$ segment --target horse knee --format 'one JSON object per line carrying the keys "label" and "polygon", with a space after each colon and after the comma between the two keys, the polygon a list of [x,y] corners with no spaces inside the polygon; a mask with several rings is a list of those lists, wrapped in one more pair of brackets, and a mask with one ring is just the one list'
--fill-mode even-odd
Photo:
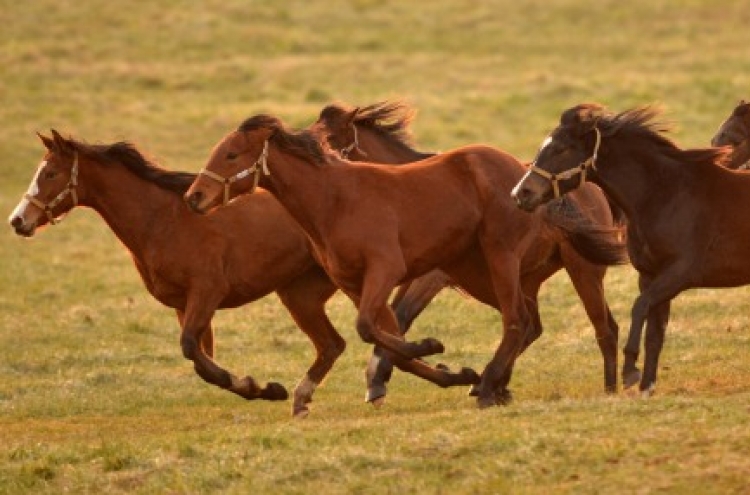
{"label": "horse knee", "polygon": [[365,343],[374,344],[375,342],[372,333],[372,325],[368,322],[362,319],[358,319],[356,324],[356,328],[358,333],[360,337]]}

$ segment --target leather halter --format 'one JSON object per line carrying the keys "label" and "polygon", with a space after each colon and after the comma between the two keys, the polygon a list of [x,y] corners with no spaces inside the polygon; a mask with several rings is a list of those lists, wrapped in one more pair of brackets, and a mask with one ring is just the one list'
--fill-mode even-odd
{"label": "leather halter", "polygon": [[349,159],[349,155],[355,150],[359,152],[363,155],[367,154],[359,148],[358,135],[357,127],[354,123],[350,123],[352,128],[354,136],[353,142],[349,145],[343,148],[339,151],[339,155],[344,159]]}
{"label": "leather halter", "polygon": [[260,155],[256,161],[249,167],[241,170],[232,176],[228,177],[224,177],[205,168],[200,171],[198,175],[203,175],[216,181],[222,183],[224,188],[223,201],[222,205],[226,205],[229,201],[230,185],[253,174],[253,185],[249,192],[251,194],[257,188],[261,172],[266,175],[271,175],[267,165],[268,147],[268,141],[266,140]]}
{"label": "leather halter", "polygon": [[579,187],[585,182],[588,168],[596,169],[596,161],[601,141],[601,134],[596,125],[593,129],[596,135],[596,140],[592,155],[576,167],[556,174],[551,173],[536,166],[535,162],[529,167],[529,173],[535,173],[550,181],[552,185],[555,199],[561,197],[559,186],[558,182],[570,179],[579,174],[581,175]]}
{"label": "leather halter", "polygon": [[27,201],[42,210],[46,215],[51,225],[54,225],[62,221],[63,215],[57,218],[53,215],[53,209],[65,199],[70,194],[74,206],[78,205],[78,199],[76,189],[78,178],[78,154],[76,150],[74,157],[74,162],[71,169],[70,178],[64,189],[54,198],[50,202],[45,203],[27,193],[23,196]]}

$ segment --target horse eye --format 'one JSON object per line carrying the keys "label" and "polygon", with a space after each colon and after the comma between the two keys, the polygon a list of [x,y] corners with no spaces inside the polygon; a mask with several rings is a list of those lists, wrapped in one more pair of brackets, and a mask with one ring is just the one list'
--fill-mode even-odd
{"label": "horse eye", "polygon": [[51,180],[55,178],[57,176],[57,172],[53,171],[45,171],[43,175],[43,178],[47,180]]}
{"label": "horse eye", "polygon": [[226,159],[232,161],[230,160],[235,160],[238,156],[238,154],[233,152],[228,152],[226,156]]}

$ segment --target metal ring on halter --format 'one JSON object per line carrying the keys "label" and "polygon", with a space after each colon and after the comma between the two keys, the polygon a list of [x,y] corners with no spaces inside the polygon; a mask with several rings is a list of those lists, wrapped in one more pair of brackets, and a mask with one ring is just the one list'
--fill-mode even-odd
{"label": "metal ring on halter", "polygon": [[593,129],[596,136],[595,144],[592,155],[576,167],[556,174],[554,174],[539,168],[533,163],[529,169],[529,173],[535,173],[543,177],[551,182],[555,199],[561,197],[560,191],[558,183],[562,180],[567,180],[572,178],[579,174],[581,175],[581,179],[579,183],[579,187],[586,181],[586,172],[589,167],[596,170],[596,162],[601,142],[601,134],[598,128],[594,125]]}
{"label": "metal ring on halter", "polygon": [[52,210],[65,199],[70,194],[74,206],[78,205],[78,199],[76,190],[78,171],[78,155],[77,150],[74,154],[74,162],[71,169],[70,178],[64,189],[52,200],[46,204],[40,200],[28,194],[23,195],[25,199],[35,206],[41,209],[46,215],[51,225],[55,225],[61,222],[65,216],[55,217]]}
{"label": "metal ring on halter", "polygon": [[259,182],[260,174],[271,175],[267,165],[268,145],[268,141],[266,140],[260,155],[256,161],[249,167],[240,171],[231,177],[224,177],[214,172],[203,168],[198,175],[204,175],[222,184],[224,189],[223,194],[223,200],[222,205],[226,205],[229,201],[229,197],[231,184],[252,174],[254,175],[254,180],[253,185],[248,194],[252,194],[257,187]]}

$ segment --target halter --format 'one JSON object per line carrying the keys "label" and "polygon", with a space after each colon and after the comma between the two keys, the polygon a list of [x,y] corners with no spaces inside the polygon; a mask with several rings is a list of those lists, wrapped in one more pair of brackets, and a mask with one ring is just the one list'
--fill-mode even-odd
{"label": "halter", "polygon": [[253,176],[253,185],[249,192],[251,194],[257,188],[261,172],[266,175],[271,175],[267,165],[268,145],[268,141],[266,140],[260,155],[256,161],[250,167],[241,170],[233,176],[225,178],[218,174],[204,168],[199,173],[199,175],[204,175],[223,184],[224,190],[222,205],[226,205],[229,201],[229,195],[231,184],[252,174]]}
{"label": "halter", "polygon": [[54,225],[62,221],[63,215],[57,218],[53,215],[53,209],[65,199],[69,194],[75,207],[78,203],[78,199],[76,191],[78,176],[78,154],[76,150],[74,157],[74,162],[71,170],[70,179],[64,189],[53,199],[49,202],[45,203],[27,193],[24,196],[25,199],[35,206],[41,209],[46,215],[51,225]]}
{"label": "halter", "polygon": [[601,141],[601,134],[596,125],[593,129],[596,135],[596,140],[592,155],[578,166],[574,168],[555,174],[539,168],[533,163],[528,171],[538,174],[551,182],[555,198],[561,197],[560,191],[558,183],[563,180],[567,180],[574,177],[580,173],[581,177],[578,188],[585,182],[587,170],[589,167],[596,170],[596,161]]}
{"label": "halter", "polygon": [[347,147],[343,148],[339,151],[339,155],[344,159],[349,159],[349,154],[355,150],[360,152],[361,154],[366,155],[359,147],[357,126],[353,123],[350,124],[353,130],[354,136],[353,142],[349,145]]}

